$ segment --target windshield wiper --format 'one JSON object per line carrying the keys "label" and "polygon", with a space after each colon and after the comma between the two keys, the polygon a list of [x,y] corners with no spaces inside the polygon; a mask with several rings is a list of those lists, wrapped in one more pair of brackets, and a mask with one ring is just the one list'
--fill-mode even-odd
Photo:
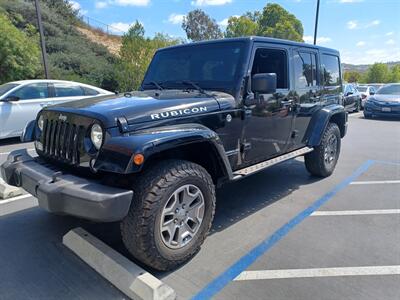
{"label": "windshield wiper", "polygon": [[197,90],[201,93],[210,97],[214,97],[208,93],[202,88],[194,82],[189,80],[184,80],[180,82],[185,85],[189,85],[193,87],[193,88]]}
{"label": "windshield wiper", "polygon": [[146,82],[145,85],[151,85],[155,86],[158,90],[163,90],[163,88],[160,84],[155,81],[148,81],[150,82]]}

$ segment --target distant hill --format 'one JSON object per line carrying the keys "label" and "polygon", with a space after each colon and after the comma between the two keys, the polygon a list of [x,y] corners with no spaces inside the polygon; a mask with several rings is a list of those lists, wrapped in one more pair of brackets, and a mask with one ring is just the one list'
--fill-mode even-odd
{"label": "distant hill", "polygon": [[[118,89],[118,83],[115,78],[115,66],[117,62],[117,56],[120,45],[120,37],[106,35],[82,22],[78,15],[78,11],[74,10],[68,2],[63,0],[42,0],[40,1],[46,44],[46,49],[50,66],[50,77],[54,79],[61,79],[77,81],[87,83],[113,91]],[[34,1],[16,0],[0,0],[0,13],[5,15],[19,31],[26,31],[28,26],[37,32],[37,24]],[[36,78],[43,78],[43,68],[39,66],[40,73],[36,74]],[[29,78],[13,78],[16,80]],[[39,38],[37,42],[39,45]]]}
{"label": "distant hill", "polygon": [[[370,64],[366,64],[358,65],[342,63],[342,67],[345,72],[348,71],[356,71],[360,73],[365,73],[371,65]],[[400,65],[400,61],[396,62],[390,62],[386,63],[388,66],[390,68],[395,65]]]}

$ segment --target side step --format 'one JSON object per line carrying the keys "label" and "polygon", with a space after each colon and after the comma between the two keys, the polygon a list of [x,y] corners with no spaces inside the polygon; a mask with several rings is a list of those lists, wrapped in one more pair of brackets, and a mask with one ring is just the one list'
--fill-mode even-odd
{"label": "side step", "polygon": [[299,149],[282,155],[256,164],[233,172],[233,180],[236,180],[248,175],[255,173],[272,166],[274,165],[282,162],[305,154],[310,152],[314,150],[313,148],[309,147],[304,147]]}

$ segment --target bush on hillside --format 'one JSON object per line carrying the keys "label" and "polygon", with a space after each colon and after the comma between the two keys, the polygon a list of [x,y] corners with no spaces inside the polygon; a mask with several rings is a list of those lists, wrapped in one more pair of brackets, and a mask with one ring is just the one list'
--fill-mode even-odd
{"label": "bush on hillside", "polygon": [[0,14],[0,84],[10,81],[30,78],[34,78],[37,74],[40,63],[40,54],[36,39],[38,39],[31,27],[27,26],[25,31],[18,30],[4,14]]}

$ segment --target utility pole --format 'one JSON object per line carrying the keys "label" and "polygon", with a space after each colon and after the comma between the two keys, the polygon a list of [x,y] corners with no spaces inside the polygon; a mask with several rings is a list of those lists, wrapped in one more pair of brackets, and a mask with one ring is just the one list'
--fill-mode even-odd
{"label": "utility pole", "polygon": [[316,13],[315,21],[314,38],[314,45],[316,45],[317,37],[318,21],[319,16],[319,12],[320,0],[317,0],[317,4]]}
{"label": "utility pole", "polygon": [[46,79],[49,79],[49,74],[47,60],[45,42],[43,28],[41,17],[41,14],[39,2],[38,0],[35,0],[35,4],[37,17],[38,24],[40,36],[41,48],[43,63],[44,68],[44,72]]}

